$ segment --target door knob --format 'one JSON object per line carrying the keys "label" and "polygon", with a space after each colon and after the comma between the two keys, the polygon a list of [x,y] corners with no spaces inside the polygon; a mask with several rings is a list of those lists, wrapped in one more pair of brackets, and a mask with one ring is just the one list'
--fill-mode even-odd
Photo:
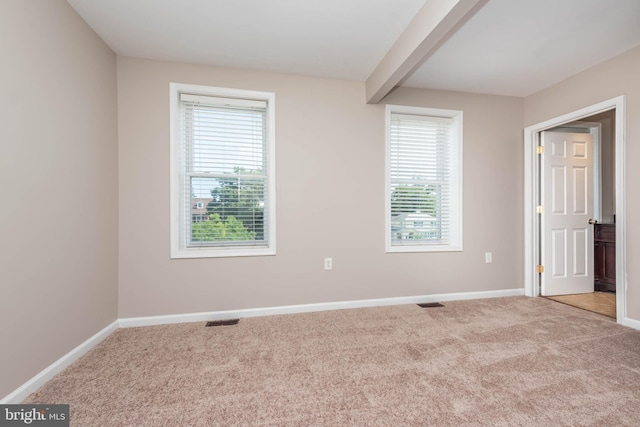
{"label": "door knob", "polygon": [[588,222],[588,223],[592,225],[597,224],[598,221],[593,219],[589,219]]}

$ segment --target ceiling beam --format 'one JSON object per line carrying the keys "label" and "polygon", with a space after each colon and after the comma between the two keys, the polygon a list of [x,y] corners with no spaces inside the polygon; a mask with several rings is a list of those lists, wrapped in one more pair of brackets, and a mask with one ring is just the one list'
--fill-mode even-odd
{"label": "ceiling beam", "polygon": [[426,0],[426,2],[365,82],[367,103],[374,104],[379,102],[396,87],[407,78],[477,11],[489,0]]}

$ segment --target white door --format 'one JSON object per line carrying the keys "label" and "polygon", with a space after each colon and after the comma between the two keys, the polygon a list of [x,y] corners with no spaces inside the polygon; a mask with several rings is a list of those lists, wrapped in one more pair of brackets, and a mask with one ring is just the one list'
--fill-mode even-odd
{"label": "white door", "polygon": [[542,274],[541,293],[546,296],[585,293],[594,292],[594,277],[593,258],[594,244],[593,227],[590,223],[594,210],[594,175],[593,138],[589,133],[542,132],[542,143],[544,150],[542,163],[543,173],[543,202],[542,227],[543,239],[541,247],[544,270]]}

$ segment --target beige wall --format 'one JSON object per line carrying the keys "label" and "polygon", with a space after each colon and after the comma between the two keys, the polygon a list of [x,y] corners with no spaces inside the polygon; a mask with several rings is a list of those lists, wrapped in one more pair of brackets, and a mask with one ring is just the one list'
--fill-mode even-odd
{"label": "beige wall", "polygon": [[601,201],[602,215],[601,222],[606,223],[613,223],[616,209],[615,186],[615,111],[611,110],[583,119],[586,121],[600,123],[601,125],[600,171],[601,185]]}
{"label": "beige wall", "polygon": [[0,355],[0,399],[117,318],[117,163],[116,66],[115,56],[64,0],[1,0],[0,5],[0,50],[2,54],[0,111],[2,135],[2,154],[0,158],[0,191],[2,195],[0,214],[0,336],[2,340]]}
{"label": "beige wall", "polygon": [[640,265],[635,261],[640,255],[640,241],[638,237],[640,230],[640,194],[633,186],[640,181],[640,169],[634,166],[636,159],[640,160],[640,123],[637,119],[640,115],[640,85],[637,80],[640,73],[640,46],[531,96],[527,97],[524,102],[524,116],[525,126],[532,125],[623,94],[626,98],[625,129],[626,150],[625,154],[626,206],[627,283],[627,314],[630,319],[640,320]]}
{"label": "beige wall", "polygon": [[[523,196],[522,99],[409,89],[398,90],[388,98],[389,103],[464,110],[464,253],[440,253],[384,254],[384,105],[365,105],[364,83],[321,79],[118,57],[119,185],[119,311],[120,317],[144,316],[428,294],[522,288],[523,266]],[[216,259],[169,259],[169,82],[207,85],[276,92],[277,173],[277,256]],[[334,270],[323,271],[323,257],[334,257]],[[484,264],[484,251],[493,251],[494,263]]]}

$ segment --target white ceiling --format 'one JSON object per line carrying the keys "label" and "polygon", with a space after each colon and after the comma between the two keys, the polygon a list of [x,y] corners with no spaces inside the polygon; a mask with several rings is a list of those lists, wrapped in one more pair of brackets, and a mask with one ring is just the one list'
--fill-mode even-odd
{"label": "white ceiling", "polygon": [[518,96],[527,96],[615,56],[640,44],[640,0],[490,0],[405,82],[405,86]]}
{"label": "white ceiling", "polygon": [[182,62],[218,65],[228,67],[274,71],[294,74],[364,81],[389,49],[423,4],[425,0],[67,0],[71,5],[108,45],[119,55]]}
{"label": "white ceiling", "polygon": [[[272,71],[303,75],[365,81],[426,0],[69,0],[71,5],[117,54],[124,56]],[[640,44],[640,0],[489,0],[486,5],[469,20],[404,82],[403,86],[520,96],[526,96]]]}

